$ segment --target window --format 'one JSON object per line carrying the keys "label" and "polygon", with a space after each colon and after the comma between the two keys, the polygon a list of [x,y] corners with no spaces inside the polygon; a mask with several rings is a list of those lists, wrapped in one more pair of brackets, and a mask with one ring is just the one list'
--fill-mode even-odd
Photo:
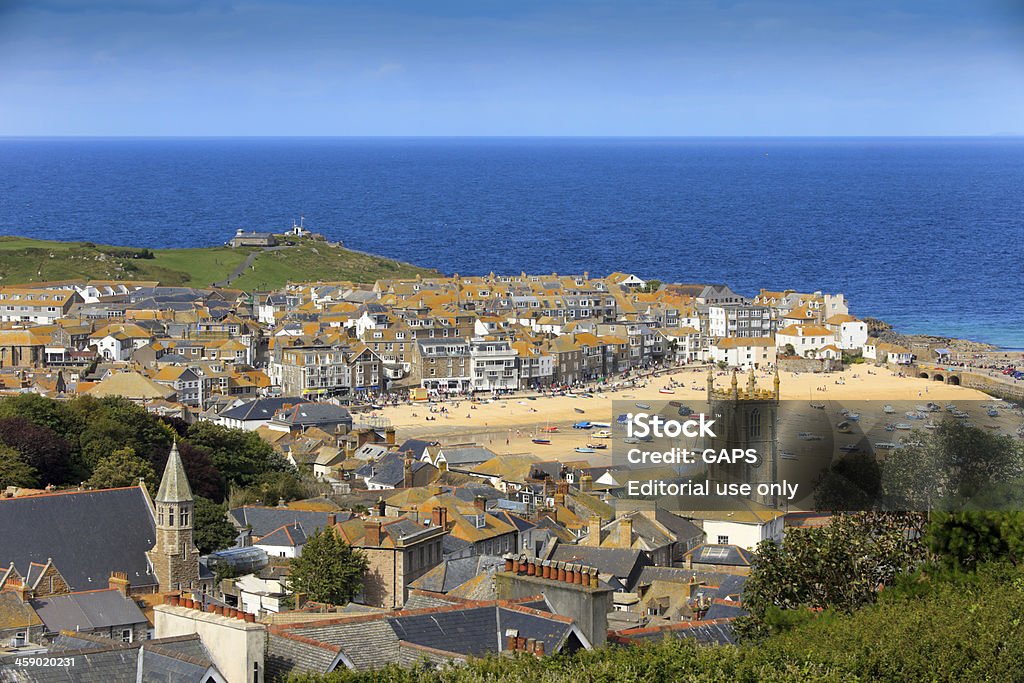
{"label": "window", "polygon": [[189,514],[187,510],[182,510],[180,517],[180,522],[182,527],[188,526],[189,522]]}
{"label": "window", "polygon": [[14,647],[21,647],[27,644],[27,632],[17,632],[14,639]]}
{"label": "window", "polygon": [[[721,545],[729,545],[729,537],[726,535],[719,535],[717,538],[717,543]],[[710,553],[705,552],[705,555],[709,555]],[[710,550],[712,549],[707,549]]]}
{"label": "window", "polygon": [[129,643],[133,642],[133,634],[131,629],[122,629],[121,632],[121,641],[125,643]]}

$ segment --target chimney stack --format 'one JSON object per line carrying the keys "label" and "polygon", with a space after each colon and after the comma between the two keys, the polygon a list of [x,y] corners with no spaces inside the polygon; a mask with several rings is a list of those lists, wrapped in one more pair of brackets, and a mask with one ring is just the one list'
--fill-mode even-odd
{"label": "chimney stack", "polygon": [[368,546],[379,547],[381,542],[381,522],[379,521],[368,521],[364,522],[364,543]]}
{"label": "chimney stack", "polygon": [[623,548],[630,548],[632,545],[632,517],[623,517],[619,519],[618,536],[618,547]]}
{"label": "chimney stack", "polygon": [[591,515],[588,520],[587,535],[584,540],[583,545],[595,547],[599,547],[601,544],[601,531],[602,521],[600,517],[596,515]]}
{"label": "chimney stack", "polygon": [[440,506],[432,508],[432,525],[437,527],[446,528],[447,526],[447,508]]}
{"label": "chimney stack", "polygon": [[332,527],[336,525],[337,519],[335,513],[329,513],[327,516],[327,526]]}
{"label": "chimney stack", "polygon": [[485,511],[486,503],[486,498],[479,495],[474,497],[474,505],[476,509],[482,512]]}
{"label": "chimney stack", "polygon": [[393,426],[385,428],[385,440],[388,445],[394,445],[396,442],[396,431]]}
{"label": "chimney stack", "polygon": [[127,597],[130,589],[130,583],[127,578],[127,574],[123,572],[112,572],[108,580],[108,588],[117,590],[123,596]]}
{"label": "chimney stack", "polygon": [[406,456],[404,461],[403,478],[403,488],[409,489],[414,487],[413,468],[413,460],[411,456],[411,450]]}

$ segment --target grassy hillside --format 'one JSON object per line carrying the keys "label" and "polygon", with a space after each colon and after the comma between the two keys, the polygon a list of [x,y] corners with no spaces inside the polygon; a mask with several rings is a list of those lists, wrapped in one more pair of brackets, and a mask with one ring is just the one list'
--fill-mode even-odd
{"label": "grassy hillside", "polygon": [[137,247],[121,247],[81,242],[48,241],[0,235],[0,285],[81,278],[112,280],[123,279],[156,280],[165,285],[207,286],[224,280],[255,251],[255,262],[229,286],[248,290],[276,288],[290,281],[331,280],[350,280],[358,282],[372,282],[380,278],[426,275],[434,272],[412,265],[331,246],[322,241],[299,239],[294,246],[264,252],[258,249],[219,247],[154,250]]}

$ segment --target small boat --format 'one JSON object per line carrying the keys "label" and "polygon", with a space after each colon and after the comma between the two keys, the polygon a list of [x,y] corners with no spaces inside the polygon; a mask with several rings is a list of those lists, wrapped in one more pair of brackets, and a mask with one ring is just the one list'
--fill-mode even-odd
{"label": "small boat", "polygon": [[890,432],[895,431],[895,425],[891,423],[887,423],[885,426],[885,430]]}
{"label": "small boat", "polygon": [[822,403],[811,402],[810,407],[814,409],[824,410],[826,406],[824,403]]}
{"label": "small boat", "polygon": [[662,388],[663,389],[659,389],[659,393],[664,394],[674,394],[674,391],[670,389]]}
{"label": "small boat", "polygon": [[371,403],[371,408],[375,410],[379,410],[384,408],[386,406],[379,404],[375,403]]}
{"label": "small boat", "polygon": [[624,424],[628,422],[628,418],[629,419],[627,414],[621,414],[616,417],[616,422],[620,424]]}
{"label": "small boat", "polygon": [[860,417],[859,413],[849,412],[847,416],[849,420],[854,421],[854,422],[859,421]]}
{"label": "small boat", "polygon": [[611,428],[611,424],[606,422],[601,422],[593,421],[590,422],[591,426],[596,428],[603,429],[607,429]]}
{"label": "small boat", "polygon": [[781,459],[789,460],[793,460],[797,458],[797,454],[787,451],[781,451],[779,455]]}
{"label": "small boat", "polygon": [[640,440],[636,437],[626,437],[623,441],[627,444],[636,444],[640,443]]}
{"label": "small boat", "polygon": [[579,395],[582,398],[593,398],[593,394],[589,393],[584,393]]}
{"label": "small boat", "polygon": [[997,410],[993,408],[989,408],[987,412],[988,416],[994,418],[999,416],[999,414]]}
{"label": "small boat", "polygon": [[573,429],[580,429],[587,430],[592,428],[593,424],[589,422],[585,421],[581,421],[573,424]]}
{"label": "small boat", "polygon": [[635,407],[636,407],[642,410],[650,410],[651,406],[649,404],[643,403],[635,403]]}
{"label": "small boat", "polygon": [[585,446],[590,449],[601,450],[608,448],[607,444],[601,443],[594,444],[589,443]]}
{"label": "small boat", "polygon": [[875,449],[886,450],[891,450],[898,449],[901,445],[893,442],[876,442],[874,445]]}
{"label": "small boat", "polygon": [[547,433],[557,433],[560,429],[556,426],[546,426],[541,429],[542,432]]}
{"label": "small boat", "polygon": [[611,438],[612,432],[608,430],[604,429],[596,432],[592,435],[594,439],[595,438],[602,439]]}
{"label": "small boat", "polygon": [[930,422],[927,423],[923,425],[925,429],[933,430],[938,428],[938,425],[934,423]]}
{"label": "small boat", "polygon": [[859,446],[855,444],[844,444],[846,445],[840,446],[839,450],[849,453],[856,452],[860,450]]}
{"label": "small boat", "polygon": [[908,431],[912,429],[912,425],[905,423],[898,423],[894,426],[896,430],[904,431]]}
{"label": "small boat", "polygon": [[582,414],[586,412],[582,409],[578,408],[574,408],[574,411],[577,413]]}
{"label": "small boat", "polygon": [[837,426],[837,430],[842,433],[849,433],[851,430],[851,424],[847,421],[842,421]]}
{"label": "small boat", "polygon": [[883,407],[883,412],[886,414],[894,414],[895,412],[895,408],[891,405],[888,404]]}
{"label": "small boat", "polygon": [[817,441],[824,440],[822,436],[814,433],[806,432],[798,432],[798,437],[803,440],[810,441]]}
{"label": "small boat", "polygon": [[551,445],[551,440],[546,438],[542,438],[538,437],[539,438],[533,438],[532,441],[534,444],[543,445]]}
{"label": "small boat", "polygon": [[578,453],[592,453],[590,454],[597,452],[592,448],[578,447],[573,450]]}

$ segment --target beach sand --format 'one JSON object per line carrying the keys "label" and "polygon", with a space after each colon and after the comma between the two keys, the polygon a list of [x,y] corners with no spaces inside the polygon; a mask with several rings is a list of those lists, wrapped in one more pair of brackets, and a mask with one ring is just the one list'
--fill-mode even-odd
{"label": "beach sand", "polygon": [[[528,399],[515,397],[474,404],[466,400],[441,404],[406,405],[378,410],[373,415],[386,418],[396,427],[400,441],[409,438],[434,440],[449,444],[471,442],[486,446],[497,453],[533,453],[545,459],[586,460],[596,466],[608,463],[606,453],[580,454],[573,450],[589,443],[611,443],[594,437],[596,430],[589,431],[572,429],[571,425],[579,421],[613,422],[616,414],[632,409],[635,403],[655,403],[669,400],[696,406],[706,398],[706,370],[683,369],[643,380],[647,386],[595,393],[593,398],[559,396]],[[986,394],[969,388],[916,378],[901,377],[890,369],[859,365],[829,374],[780,373],[781,399],[808,402],[903,401],[944,403],[954,401],[991,401]],[[716,372],[716,387],[726,389],[732,380],[730,374]],[[772,387],[773,374],[757,373],[759,387]],[[447,416],[429,412],[430,405],[447,407]],[[550,445],[534,444],[531,439],[537,435],[551,439]],[[671,395],[658,391],[670,383],[676,384]],[[746,387],[747,375],[741,372],[738,379],[741,387]],[[559,427],[557,433],[541,433],[544,427]],[[428,415],[438,419],[426,421]]]}

